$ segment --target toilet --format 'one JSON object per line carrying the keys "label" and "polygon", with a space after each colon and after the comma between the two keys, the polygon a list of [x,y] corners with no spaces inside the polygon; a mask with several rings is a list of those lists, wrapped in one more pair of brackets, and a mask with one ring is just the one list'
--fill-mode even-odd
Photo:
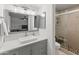
{"label": "toilet", "polygon": [[59,54],[60,44],[57,42],[55,42],[56,50],[55,54],[56,52],[57,56]]}

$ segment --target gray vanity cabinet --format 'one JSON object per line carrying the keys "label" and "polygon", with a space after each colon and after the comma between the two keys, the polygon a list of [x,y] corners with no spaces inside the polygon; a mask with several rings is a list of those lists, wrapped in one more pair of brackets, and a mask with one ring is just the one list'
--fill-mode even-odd
{"label": "gray vanity cabinet", "polygon": [[41,55],[41,49],[40,44],[39,46],[36,42],[32,47],[32,55]]}
{"label": "gray vanity cabinet", "polygon": [[47,41],[45,40],[43,41],[41,41],[33,44],[32,47],[32,55],[47,55]]}
{"label": "gray vanity cabinet", "polygon": [[19,55],[18,51],[19,53],[18,49],[13,49],[15,50],[12,50],[6,53],[6,55]]}
{"label": "gray vanity cabinet", "polygon": [[2,55],[47,55],[47,40],[42,40],[44,41],[41,41],[27,45],[14,49],[1,54]]}
{"label": "gray vanity cabinet", "polygon": [[20,47],[16,49],[11,50],[1,54],[2,55],[31,55],[32,54],[31,50],[31,46],[29,45],[21,47]]}
{"label": "gray vanity cabinet", "polygon": [[8,51],[4,53],[1,54],[3,55],[31,55],[32,54],[31,49],[31,45],[27,45],[25,46],[19,47],[19,48]]}
{"label": "gray vanity cabinet", "polygon": [[31,45],[26,45],[28,46],[24,46],[18,49],[19,53],[18,51],[19,54],[17,55],[31,55],[32,54],[31,50],[32,52],[31,48]]}

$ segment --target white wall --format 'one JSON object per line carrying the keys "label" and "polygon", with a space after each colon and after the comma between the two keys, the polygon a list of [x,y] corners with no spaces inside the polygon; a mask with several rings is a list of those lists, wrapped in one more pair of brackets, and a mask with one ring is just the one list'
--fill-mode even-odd
{"label": "white wall", "polygon": [[54,31],[55,33],[54,28],[54,22],[55,24],[54,19],[54,15],[55,11],[54,8],[55,10],[54,5],[48,4],[42,4],[44,5],[40,5],[42,6],[39,11],[39,13],[44,12],[46,12],[46,29],[40,29],[39,33],[41,33],[39,34],[47,38],[48,40],[48,54],[53,55],[51,54],[55,54],[55,37],[54,39],[55,36]]}
{"label": "white wall", "polygon": [[41,35],[45,36],[48,40],[48,54],[53,55],[51,54],[55,54],[55,37],[54,39],[55,35],[54,31],[55,32],[54,30],[55,28],[54,27],[54,22],[55,24],[54,20],[54,16],[55,10],[54,9],[54,5],[49,4],[45,5],[44,5],[42,9],[41,8],[39,12],[46,12],[46,30],[44,29],[45,30],[41,29],[40,30]]}

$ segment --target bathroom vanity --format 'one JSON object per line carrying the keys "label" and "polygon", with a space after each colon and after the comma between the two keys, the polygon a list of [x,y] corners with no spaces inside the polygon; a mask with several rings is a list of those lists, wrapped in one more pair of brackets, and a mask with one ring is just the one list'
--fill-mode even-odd
{"label": "bathroom vanity", "polygon": [[[40,39],[42,40],[37,39],[32,41],[27,42],[29,41],[23,42],[14,41],[13,43],[9,42],[5,43],[1,49],[0,50],[0,55],[47,55],[47,39]],[[14,43],[16,44],[13,44]],[[6,44],[7,44],[7,45],[6,46]]]}
{"label": "bathroom vanity", "polygon": [[[3,10],[2,8],[3,14],[4,15],[0,17],[4,17],[3,18],[6,24],[7,31],[9,35],[7,37],[5,34],[3,30],[5,29],[0,28],[1,30],[0,32],[2,33],[0,34],[4,36],[4,40],[1,45],[3,46],[0,46],[0,55],[47,55],[47,38],[44,38],[44,35],[38,35],[39,33],[39,29],[45,29],[46,27],[46,21],[45,16],[43,17],[37,14],[35,15],[24,13],[22,13],[25,12],[27,12],[28,10],[30,11],[31,10],[32,11],[34,10],[29,9],[27,10],[25,8],[14,5],[8,5],[10,6],[6,5],[6,6]],[[21,11],[24,11],[22,12],[21,14]],[[21,9],[18,9],[19,8]]]}
{"label": "bathroom vanity", "polygon": [[45,37],[41,35],[33,35],[25,36],[23,32],[21,33],[13,33],[6,37],[6,41],[4,42],[0,48],[0,55],[47,55],[47,46],[48,48],[47,43],[48,45],[47,41],[46,37]]}

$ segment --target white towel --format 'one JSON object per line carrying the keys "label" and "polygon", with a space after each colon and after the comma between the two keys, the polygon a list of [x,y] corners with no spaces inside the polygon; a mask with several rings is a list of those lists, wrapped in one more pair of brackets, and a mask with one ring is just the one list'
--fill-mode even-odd
{"label": "white towel", "polygon": [[6,36],[8,36],[8,32],[6,24],[4,20],[5,19],[0,19],[0,24],[2,24],[3,28],[4,31]]}

